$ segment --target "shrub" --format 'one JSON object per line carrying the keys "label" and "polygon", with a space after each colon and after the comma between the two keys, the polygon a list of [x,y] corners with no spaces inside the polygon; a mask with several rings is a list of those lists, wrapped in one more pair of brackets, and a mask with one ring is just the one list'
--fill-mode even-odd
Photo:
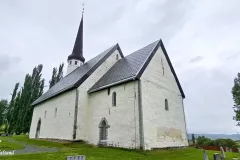
{"label": "shrub", "polygon": [[201,136],[197,138],[197,144],[202,147],[203,146],[215,146],[222,147],[220,146],[225,147],[233,147],[233,148],[237,147],[237,146],[236,142],[231,139],[220,139],[212,140],[203,136]]}

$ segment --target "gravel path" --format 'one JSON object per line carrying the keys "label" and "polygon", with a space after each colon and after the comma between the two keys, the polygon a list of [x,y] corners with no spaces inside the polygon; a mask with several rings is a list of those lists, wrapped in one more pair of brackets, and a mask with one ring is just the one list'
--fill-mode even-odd
{"label": "gravel path", "polygon": [[20,144],[24,146],[26,148],[22,149],[16,150],[15,151],[14,153],[16,154],[20,154],[35,153],[50,152],[56,152],[60,149],[54,148],[44,147],[40,146],[42,147],[39,146],[31,145],[23,143],[24,142],[16,141],[14,140],[9,138],[8,141],[9,142],[17,144]]}

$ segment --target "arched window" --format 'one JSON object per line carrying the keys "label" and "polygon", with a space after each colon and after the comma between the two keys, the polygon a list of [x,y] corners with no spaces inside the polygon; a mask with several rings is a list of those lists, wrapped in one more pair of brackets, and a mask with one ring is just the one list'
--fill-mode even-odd
{"label": "arched window", "polygon": [[72,63],[72,61],[70,61],[70,66]]}
{"label": "arched window", "polygon": [[112,105],[115,106],[116,106],[116,92],[113,92],[112,97]]}
{"label": "arched window", "polygon": [[168,101],[169,100],[165,99],[165,110],[168,111],[169,111]]}
{"label": "arched window", "polygon": [[119,55],[117,54],[116,56],[116,60],[118,60],[119,59]]}
{"label": "arched window", "polygon": [[46,118],[47,112],[45,109],[45,113],[44,118]]}
{"label": "arched window", "polygon": [[75,61],[75,65],[77,65],[77,61]]}

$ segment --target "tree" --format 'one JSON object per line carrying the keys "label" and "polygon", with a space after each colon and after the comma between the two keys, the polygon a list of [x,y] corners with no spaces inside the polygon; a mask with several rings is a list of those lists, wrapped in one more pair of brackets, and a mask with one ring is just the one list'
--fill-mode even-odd
{"label": "tree", "polygon": [[6,119],[6,112],[8,105],[8,101],[6,100],[1,100],[0,103],[0,128],[4,123],[5,125]]}
{"label": "tree", "polygon": [[193,133],[192,135],[192,141],[194,145],[195,143],[195,137]]}
{"label": "tree", "polygon": [[240,73],[238,73],[236,78],[234,80],[234,86],[232,88],[232,92],[234,103],[234,108],[235,116],[232,118],[237,121],[237,126],[240,126]]}
{"label": "tree", "polygon": [[12,94],[11,100],[7,109],[6,117],[7,123],[7,124],[6,130],[9,134],[12,130],[14,119],[13,115],[14,113],[14,109],[15,101],[17,93],[17,91],[19,87],[19,83],[16,83]]}
{"label": "tree", "polygon": [[25,77],[24,83],[20,90],[18,92],[19,83],[16,84],[13,92],[8,113],[8,133],[13,133],[15,132],[16,134],[25,133],[29,131],[31,123],[31,120],[33,112],[33,107],[31,104],[38,98],[43,94],[44,83],[44,79],[41,78],[42,74],[42,70],[43,66],[41,64],[33,68],[32,75],[28,74]]}
{"label": "tree", "polygon": [[204,136],[199,136],[197,139],[197,144],[200,146],[202,146],[207,143],[211,141],[211,139],[207,138]]}
{"label": "tree", "polygon": [[52,77],[50,81],[49,82],[49,88],[51,88],[53,86],[63,78],[63,71],[64,63],[60,64],[58,69],[55,67],[53,68]]}

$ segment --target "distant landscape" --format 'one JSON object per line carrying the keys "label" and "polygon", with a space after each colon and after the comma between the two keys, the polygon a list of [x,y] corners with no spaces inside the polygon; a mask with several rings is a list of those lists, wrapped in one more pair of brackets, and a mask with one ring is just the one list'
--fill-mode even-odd
{"label": "distant landscape", "polygon": [[[213,140],[221,138],[221,139],[225,139],[229,138],[233,140],[240,140],[240,134],[196,134],[194,133],[195,138],[198,138],[200,136],[206,136],[204,137],[209,138]],[[191,140],[192,138],[192,133],[188,133],[188,139]]]}

